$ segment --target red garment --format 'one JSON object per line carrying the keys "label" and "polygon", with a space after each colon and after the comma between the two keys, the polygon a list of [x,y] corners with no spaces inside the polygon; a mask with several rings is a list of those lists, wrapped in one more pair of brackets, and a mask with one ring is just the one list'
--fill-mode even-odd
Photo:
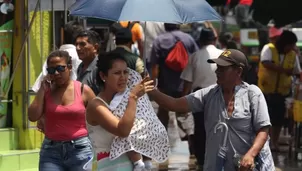
{"label": "red garment", "polygon": [[[244,5],[246,5],[251,6],[251,5],[253,2],[253,0],[240,0],[239,3],[239,4]],[[230,4],[231,0],[227,0],[227,5]]]}
{"label": "red garment", "polygon": [[86,119],[85,115],[86,109],[84,103],[82,99],[81,90],[81,82],[74,81],[74,88],[75,98],[73,103],[69,105],[65,106],[55,104],[50,94],[52,92],[48,91],[45,94],[45,136],[50,139],[56,141],[68,141],[83,137],[88,135],[88,132],[86,128]]}
{"label": "red garment", "polygon": [[102,159],[107,158],[111,155],[110,154],[109,152],[101,152],[97,154],[97,161],[101,160]]}

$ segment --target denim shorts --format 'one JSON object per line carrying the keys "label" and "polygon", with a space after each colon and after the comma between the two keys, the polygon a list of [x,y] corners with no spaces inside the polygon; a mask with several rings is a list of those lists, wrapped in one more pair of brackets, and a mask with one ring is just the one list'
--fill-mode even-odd
{"label": "denim shorts", "polygon": [[93,155],[91,143],[88,137],[84,137],[70,141],[53,141],[47,138],[44,139],[40,152],[39,171],[84,171],[83,167],[89,160]]}

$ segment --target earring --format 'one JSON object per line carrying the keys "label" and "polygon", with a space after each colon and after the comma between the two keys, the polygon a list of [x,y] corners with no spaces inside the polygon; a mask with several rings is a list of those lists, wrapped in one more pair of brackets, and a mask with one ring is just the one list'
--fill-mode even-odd
{"label": "earring", "polygon": [[105,82],[105,80],[102,81]]}

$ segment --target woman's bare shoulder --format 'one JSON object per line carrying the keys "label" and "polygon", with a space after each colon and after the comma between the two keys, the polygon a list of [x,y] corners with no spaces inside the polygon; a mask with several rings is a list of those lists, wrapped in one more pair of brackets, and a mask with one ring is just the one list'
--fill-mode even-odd
{"label": "woman's bare shoulder", "polygon": [[102,106],[106,106],[106,103],[97,96],[94,97],[94,98],[89,101],[89,103],[88,107],[95,107]]}

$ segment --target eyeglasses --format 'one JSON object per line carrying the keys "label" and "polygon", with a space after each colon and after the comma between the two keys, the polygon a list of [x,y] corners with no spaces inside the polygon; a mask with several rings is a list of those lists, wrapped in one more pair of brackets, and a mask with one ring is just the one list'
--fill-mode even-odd
{"label": "eyeglasses", "polygon": [[59,65],[55,67],[48,67],[47,70],[48,74],[52,74],[51,75],[55,74],[56,70],[57,71],[60,73],[64,72],[66,68],[66,64],[65,66],[63,65]]}

